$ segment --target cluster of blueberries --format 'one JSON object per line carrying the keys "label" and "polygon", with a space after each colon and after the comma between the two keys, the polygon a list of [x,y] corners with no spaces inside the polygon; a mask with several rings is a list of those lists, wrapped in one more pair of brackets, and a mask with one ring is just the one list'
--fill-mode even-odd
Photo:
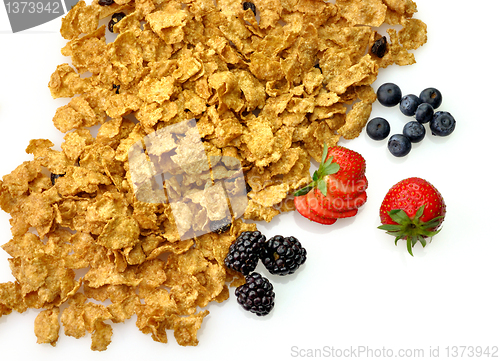
{"label": "cluster of blueberries", "polygon": [[[383,106],[390,107],[399,105],[400,111],[405,115],[411,117],[416,117],[414,121],[407,122],[404,127],[402,134],[395,134],[390,137],[388,143],[388,149],[395,157],[404,157],[411,151],[412,143],[418,143],[425,137],[426,131],[424,124],[429,123],[429,127],[433,135],[438,136],[448,136],[454,131],[456,122],[452,115],[448,112],[442,111],[434,111],[442,104],[442,96],[439,90],[435,88],[427,88],[422,91],[419,96],[412,94],[402,96],[401,90],[396,84],[390,83],[385,83],[378,88],[377,93],[377,99]],[[390,127],[389,123],[385,118],[377,117],[370,120],[367,125],[367,135],[374,140],[383,140],[390,134]]]}

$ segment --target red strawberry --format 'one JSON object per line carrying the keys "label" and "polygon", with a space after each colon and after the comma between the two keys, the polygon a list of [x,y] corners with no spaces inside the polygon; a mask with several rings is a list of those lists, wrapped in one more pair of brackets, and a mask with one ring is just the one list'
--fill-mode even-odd
{"label": "red strawberry", "polygon": [[318,189],[314,189],[306,195],[307,203],[312,213],[319,216],[323,218],[344,218],[351,217],[357,214],[357,208],[340,208],[336,209],[323,195]]}
{"label": "red strawberry", "polygon": [[336,218],[328,218],[322,217],[313,213],[310,208],[307,201],[307,195],[300,196],[294,196],[294,204],[298,212],[303,216],[315,222],[326,225],[330,225],[334,224],[337,220]]}
{"label": "red strawberry", "polygon": [[395,243],[400,239],[406,239],[408,252],[413,256],[412,252],[412,248],[418,241],[425,247],[427,238],[432,237],[440,231],[439,227],[443,222],[446,211],[446,207],[443,198],[437,189],[431,184],[425,180],[417,177],[412,177],[401,181],[396,184],[389,190],[382,203],[380,210],[380,217],[382,226],[377,227],[396,237]]}
{"label": "red strawberry", "polygon": [[366,190],[368,186],[368,182],[366,176],[364,176],[356,180],[352,180],[347,182],[342,182],[337,179],[335,174],[331,174],[333,175],[328,176],[327,183],[327,191],[328,195],[335,197],[341,197],[347,194],[353,194],[362,192]]}
{"label": "red strawberry", "polygon": [[332,197],[329,193],[326,197],[320,192],[316,189],[315,195],[322,207],[332,210],[337,211],[344,211],[349,210],[356,209],[360,207],[366,203],[367,197],[366,192],[348,194],[344,194],[343,196]]}
{"label": "red strawberry", "polygon": [[334,177],[341,182],[348,183],[352,181],[356,181],[364,176],[366,168],[366,163],[364,158],[358,153],[354,151],[344,147],[340,146],[336,146],[328,149],[327,158],[332,158],[332,163],[337,163],[340,168],[338,172],[336,172]]}
{"label": "red strawberry", "polygon": [[[357,208],[366,203],[366,192],[367,182],[364,172],[366,167],[364,159],[360,154],[343,147],[337,146],[328,148],[325,143],[321,162],[318,169],[313,175],[313,181],[307,186],[294,193],[295,197],[295,205],[300,214],[314,221],[324,224],[330,224],[331,219],[351,217],[357,214]],[[339,163],[334,163],[334,158]]]}

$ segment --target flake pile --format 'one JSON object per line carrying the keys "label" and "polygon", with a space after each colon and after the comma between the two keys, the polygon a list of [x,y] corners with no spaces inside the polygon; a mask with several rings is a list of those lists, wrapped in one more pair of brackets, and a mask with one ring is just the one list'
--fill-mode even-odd
{"label": "flake pile", "polygon": [[[38,342],[56,345],[61,322],[67,335],[79,338],[89,332],[92,336],[92,350],[105,350],[111,340],[113,322],[122,322],[137,314],[137,327],[158,342],[167,342],[166,330],[171,329],[179,345],[197,345],[196,333],[208,311],[199,309],[214,301],[221,302],[229,297],[228,287],[243,284],[243,276],[226,268],[224,262],[229,246],[241,232],[256,229],[256,225],[233,217],[230,229],[186,238],[173,217],[173,204],[142,202],[134,190],[129,161],[130,148],[154,132],[194,118],[212,171],[205,179],[186,173],[179,182],[173,180],[163,186],[180,197],[202,181],[215,181],[218,168],[223,179],[234,166],[230,159],[241,165],[250,190],[243,219],[269,221],[281,212],[294,209],[290,194],[310,182],[310,158],[320,161],[323,145],[334,146],[340,138],[353,139],[359,135],[368,120],[376,96],[371,86],[381,67],[414,64],[414,55],[410,51],[426,43],[426,25],[413,17],[417,7],[412,0],[338,0],[333,4],[318,0],[255,0],[256,14],[237,1],[188,0],[184,1],[118,0],[109,6],[79,2],[62,20],[61,34],[68,42],[61,52],[72,61],[58,66],[48,83],[53,98],[66,97],[72,100],[57,110],[52,124],[66,135],[59,151],[51,149],[55,144],[45,139],[31,140],[27,150],[35,159],[22,164],[0,182],[0,206],[11,215],[12,239],[4,245],[16,281],[0,284],[0,316],[30,308],[42,309],[34,324]],[[149,148],[149,156],[161,161],[190,159],[190,134],[177,134],[158,143],[160,154]],[[210,202],[193,196],[182,214],[189,214],[185,224],[220,221],[222,215],[210,209]],[[383,37],[374,29],[385,23],[399,26],[401,30],[389,29],[385,54],[371,52],[373,44]],[[114,36],[103,22],[117,12],[127,15],[113,24]],[[100,127],[94,139],[88,127]],[[52,182],[49,172],[60,176]],[[85,274],[77,279],[75,271]]]}

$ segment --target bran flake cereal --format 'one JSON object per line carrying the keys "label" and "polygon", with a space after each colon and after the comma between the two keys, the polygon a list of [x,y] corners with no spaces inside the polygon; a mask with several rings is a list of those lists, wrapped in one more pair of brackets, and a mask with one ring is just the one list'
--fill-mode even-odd
{"label": "bran flake cereal", "polygon": [[[293,0],[255,0],[256,14],[236,0],[144,1],[118,0],[106,7],[94,0],[90,5],[80,0],[61,21],[61,36],[69,42],[61,49],[68,62],[57,66],[48,83],[53,98],[72,98],[53,116],[53,125],[65,135],[60,152],[49,139],[32,140],[26,150],[34,159],[23,163],[0,181],[0,207],[11,215],[12,239],[1,247],[10,255],[9,262],[15,282],[0,283],[0,316],[39,308],[34,327],[37,342],[55,346],[61,332],[78,339],[90,333],[91,350],[104,351],[112,340],[112,324],[124,322],[137,315],[136,327],[157,342],[166,342],[169,329],[180,346],[198,345],[197,332],[208,311],[204,308],[211,302],[222,302],[229,297],[229,288],[244,284],[244,276],[225,267],[224,260],[229,248],[241,232],[257,230],[254,221],[269,221],[280,213],[294,210],[292,193],[310,182],[310,159],[321,160],[323,146],[358,137],[368,120],[376,96],[371,86],[380,70],[390,65],[409,65],[416,62],[412,51],[427,42],[426,24],[412,16],[418,11],[413,0]],[[372,44],[383,36],[376,29],[383,24],[401,27],[399,31],[389,27],[386,54],[381,58],[371,53]],[[210,223],[229,218],[232,227],[222,233],[210,232]],[[120,11],[127,15],[113,25],[114,41],[106,25],[98,25]],[[93,137],[88,128],[98,126],[97,137]]]}

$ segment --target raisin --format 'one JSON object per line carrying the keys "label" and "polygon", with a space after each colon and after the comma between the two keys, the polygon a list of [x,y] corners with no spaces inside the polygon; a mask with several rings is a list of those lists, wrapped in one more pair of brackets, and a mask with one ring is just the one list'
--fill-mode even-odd
{"label": "raisin", "polygon": [[385,54],[387,49],[387,39],[384,35],[383,37],[374,42],[374,43],[371,49],[372,53],[376,55],[378,58],[382,58]]}
{"label": "raisin", "polygon": [[57,174],[51,173],[51,181],[52,185],[55,185],[56,179],[59,179],[57,178],[62,177],[66,174]]}
{"label": "raisin", "polygon": [[254,3],[250,2],[244,2],[243,5],[243,10],[251,9],[255,16],[257,15],[256,11],[256,7]]}
{"label": "raisin", "polygon": [[115,25],[126,16],[126,14],[122,12],[120,12],[112,15],[111,19],[108,24],[108,27],[109,31],[113,33],[114,25]]}
{"label": "raisin", "polygon": [[113,4],[114,4],[114,0],[99,0],[98,3],[101,6],[109,6]]}

